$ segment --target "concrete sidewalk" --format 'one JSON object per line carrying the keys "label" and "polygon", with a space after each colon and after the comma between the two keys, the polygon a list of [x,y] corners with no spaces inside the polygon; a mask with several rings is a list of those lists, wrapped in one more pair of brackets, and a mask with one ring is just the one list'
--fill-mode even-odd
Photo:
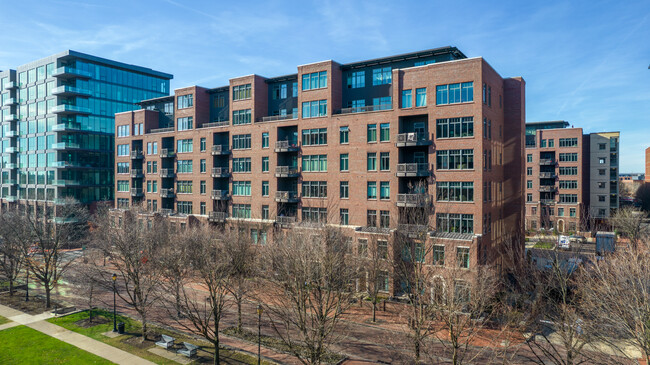
{"label": "concrete sidewalk", "polygon": [[154,363],[112,346],[45,321],[45,320],[54,316],[50,312],[33,316],[2,305],[0,305],[0,315],[5,317],[19,325],[24,325],[50,336],[108,360],[114,363],[127,365],[132,364],[141,365],[153,365]]}

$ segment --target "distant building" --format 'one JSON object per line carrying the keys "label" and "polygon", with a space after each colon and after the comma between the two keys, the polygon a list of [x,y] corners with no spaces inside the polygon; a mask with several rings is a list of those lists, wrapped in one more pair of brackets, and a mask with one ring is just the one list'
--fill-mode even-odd
{"label": "distant building", "polygon": [[555,229],[560,232],[573,232],[585,230],[589,222],[605,220],[609,217],[612,210],[619,208],[618,179],[619,160],[618,156],[619,132],[583,134],[582,128],[569,128],[569,123],[564,121],[526,123],[526,186],[525,190],[526,212],[526,228],[531,230],[546,229]]}
{"label": "distant building", "polygon": [[645,151],[645,180],[646,182],[650,182],[650,147],[648,147]]}

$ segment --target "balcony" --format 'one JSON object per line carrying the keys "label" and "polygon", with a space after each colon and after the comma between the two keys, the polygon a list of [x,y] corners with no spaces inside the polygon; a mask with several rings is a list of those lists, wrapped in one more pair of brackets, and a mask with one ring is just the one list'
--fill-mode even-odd
{"label": "balcony", "polygon": [[213,145],[211,151],[212,155],[226,155],[230,154],[230,149],[229,151],[228,145]]}
{"label": "balcony", "polygon": [[539,165],[555,165],[556,163],[557,162],[553,159],[540,159],[539,161]]}
{"label": "balcony", "polygon": [[80,147],[80,145],[76,143],[68,142],[57,142],[59,143],[52,144],[51,148],[54,149],[79,149]]}
{"label": "balcony", "polygon": [[18,131],[10,130],[5,132],[5,136],[6,138],[17,137],[18,135]]}
{"label": "balcony", "polygon": [[91,109],[87,107],[75,106],[77,105],[60,104],[62,105],[57,105],[52,108],[51,111],[52,113],[61,114],[91,114]]}
{"label": "balcony", "polygon": [[553,199],[541,199],[540,202],[541,204],[550,205],[555,205],[556,203],[557,202]]}
{"label": "balcony", "polygon": [[17,184],[17,180],[15,179],[6,179],[2,181],[2,184],[5,185],[13,185]]}
{"label": "balcony", "polygon": [[131,151],[130,155],[131,159],[143,159],[144,157],[143,152],[138,150],[133,150],[135,151]]}
{"label": "balcony", "polygon": [[164,216],[174,215],[174,211],[171,209],[160,209],[159,213]]}
{"label": "balcony", "polygon": [[174,189],[173,188],[170,188],[166,189],[160,189],[160,197],[163,198],[173,198],[175,195]]}
{"label": "balcony", "polygon": [[82,165],[77,162],[67,161],[55,161],[53,164],[54,167],[66,168],[69,167],[82,167]]}
{"label": "balcony", "polygon": [[79,181],[75,180],[54,180],[53,183],[53,185],[60,186],[77,186],[82,184]]}
{"label": "balcony", "polygon": [[216,167],[211,169],[211,177],[216,178],[220,178],[229,177],[230,175],[230,169],[227,167]]}
{"label": "balcony", "polygon": [[539,177],[539,178],[543,178],[547,179],[551,178],[555,178],[558,176],[554,173],[556,172],[540,172]]}
{"label": "balcony", "polygon": [[55,69],[52,75],[53,77],[62,78],[80,78],[89,79],[93,77],[92,73],[85,71],[80,70],[72,67],[60,67]]}
{"label": "balcony", "polygon": [[77,131],[81,130],[81,128],[80,124],[76,123],[62,123],[54,126],[52,128],[53,131],[67,131],[65,130],[73,131]]}
{"label": "balcony", "polygon": [[173,168],[164,168],[160,170],[160,177],[163,178],[171,178],[175,177],[175,173]]}
{"label": "balcony", "polygon": [[219,223],[223,223],[225,222],[227,217],[228,217],[228,213],[226,212],[216,212],[212,211],[214,212],[209,212],[208,217],[208,221],[210,222]]}
{"label": "balcony", "polygon": [[17,201],[17,197],[15,196],[6,196],[1,199],[3,199],[8,202],[15,202]]}
{"label": "balcony", "polygon": [[3,169],[13,169],[17,168],[17,164],[15,163],[5,163]]}
{"label": "balcony", "polygon": [[542,185],[539,187],[539,191],[542,192],[554,192],[558,189],[554,186],[544,185]]}
{"label": "balcony", "polygon": [[141,188],[131,188],[131,196],[134,197],[142,197],[144,194],[143,189]]}
{"label": "balcony", "polygon": [[3,104],[3,106],[11,106],[19,104],[16,98],[8,98]]}
{"label": "balcony", "polygon": [[152,129],[148,130],[148,134],[162,133],[169,132],[174,132],[174,128],[172,127],[168,127],[164,128],[160,128]]}
{"label": "balcony", "polygon": [[287,191],[277,191],[275,194],[275,201],[277,202],[290,203],[297,203],[300,199],[300,197],[297,192]]}
{"label": "balcony", "polygon": [[211,198],[214,200],[226,200],[230,199],[230,196],[228,190],[212,190],[211,193]]}
{"label": "balcony", "polygon": [[402,232],[410,237],[425,236],[429,230],[428,226],[424,225],[416,224],[399,224],[398,227],[398,231]]}
{"label": "balcony", "polygon": [[397,194],[397,200],[396,205],[399,207],[425,207],[429,199],[428,195],[424,194]]}
{"label": "balcony", "polygon": [[260,121],[263,122],[272,122],[277,121],[290,120],[297,119],[297,117],[292,114],[288,114],[286,115],[266,116],[261,118],[258,122]]}
{"label": "balcony", "polygon": [[173,151],[173,149],[162,148],[160,154],[159,154],[161,158],[174,158],[176,155],[175,151]]}
{"label": "balcony", "polygon": [[382,104],[378,105],[371,105],[359,107],[355,107],[343,108],[337,113],[334,114],[346,114],[357,113],[377,111],[390,110],[392,110],[392,104]]}
{"label": "balcony", "polygon": [[200,126],[200,128],[222,127],[226,127],[229,126],[229,121],[221,121],[217,122],[205,123]]}
{"label": "balcony", "polygon": [[396,177],[425,177],[430,175],[429,166],[427,163],[401,163],[397,165],[397,170]]}
{"label": "balcony", "polygon": [[144,177],[143,170],[141,169],[131,169],[130,174],[131,177],[134,178],[142,178]]}
{"label": "balcony", "polygon": [[19,87],[19,85],[18,83],[14,81],[11,81],[5,84],[5,89],[8,90],[14,89]]}
{"label": "balcony", "polygon": [[16,114],[8,114],[10,115],[6,115],[3,119],[4,122],[9,122],[18,120],[18,118]]}
{"label": "balcony", "polygon": [[300,173],[299,169],[297,167],[287,166],[276,166],[275,176],[281,178],[289,178],[298,177]]}
{"label": "balcony", "polygon": [[275,152],[297,152],[300,148],[299,143],[296,141],[290,141],[286,140],[288,141],[277,141],[275,145]]}
{"label": "balcony", "polygon": [[13,146],[9,147],[6,147],[4,150],[5,153],[17,153],[18,151],[18,147],[14,147]]}
{"label": "balcony", "polygon": [[297,221],[295,216],[277,216],[275,220],[277,224],[284,225],[289,225],[297,223],[295,222]]}
{"label": "balcony", "polygon": [[402,133],[397,135],[397,139],[396,146],[399,147],[426,146],[433,144],[427,133],[419,132],[410,132],[408,133]]}
{"label": "balcony", "polygon": [[70,97],[74,96],[85,97],[90,97],[92,93],[90,90],[83,89],[70,86],[59,86],[52,90],[53,95]]}

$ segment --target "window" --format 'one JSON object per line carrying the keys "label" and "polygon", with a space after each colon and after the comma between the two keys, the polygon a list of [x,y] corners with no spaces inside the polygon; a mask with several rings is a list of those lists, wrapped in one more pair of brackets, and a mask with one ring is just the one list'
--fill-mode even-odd
{"label": "window", "polygon": [[578,181],[576,180],[560,180],[559,183],[559,188],[562,189],[577,189],[578,187]]}
{"label": "window", "polygon": [[192,173],[193,171],[193,167],[192,160],[178,160],[177,163],[177,173]]}
{"label": "window", "polygon": [[576,153],[560,153],[559,156],[559,161],[562,162],[577,162],[578,160],[578,154]]}
{"label": "window", "polygon": [[205,159],[201,159],[200,162],[200,173],[206,173],[206,161]]}
{"label": "window", "polygon": [[171,103],[165,103],[164,106],[164,114],[168,115],[172,115],[174,110],[174,106],[173,102],[169,102]]}
{"label": "window", "polygon": [[381,67],[383,68],[379,68],[373,69],[373,86],[378,85],[387,84],[391,84],[392,80],[392,72],[391,67]]}
{"label": "window", "polygon": [[373,98],[373,110],[386,110],[391,109],[392,105],[392,98],[389,96],[385,97],[381,97]]}
{"label": "window", "polygon": [[528,163],[532,163],[533,161],[533,155],[531,154],[527,154],[527,161]]}
{"label": "window", "polygon": [[249,181],[233,181],[233,196],[251,196],[251,182]]}
{"label": "window", "polygon": [[323,88],[327,87],[327,71],[318,72],[307,74],[302,74],[302,90],[309,90]]}
{"label": "window", "polygon": [[533,168],[531,167],[527,167],[527,173],[526,171],[527,176],[532,176],[533,172]]}
{"label": "window", "polygon": [[345,199],[349,198],[349,185],[348,181],[341,181],[340,184],[340,197],[341,199]]}
{"label": "window", "polygon": [[117,145],[117,155],[120,156],[129,156],[129,147],[131,147],[127,144],[120,144],[122,145]]}
{"label": "window", "polygon": [[304,146],[321,145],[327,145],[327,128],[320,128],[318,129],[302,129],[302,143]]}
{"label": "window", "polygon": [[578,173],[578,167],[574,166],[568,166],[570,167],[564,166],[560,166],[559,169],[559,175],[577,175]]}
{"label": "window", "polygon": [[458,247],[457,250],[457,255],[458,267],[463,268],[469,268],[470,262],[470,249],[466,247]]}
{"label": "window", "polygon": [[554,147],[554,139],[548,139],[548,147]]}
{"label": "window", "polygon": [[201,182],[200,180],[200,194],[206,194],[207,190],[206,181],[202,180]]}
{"label": "window", "polygon": [[462,83],[443,85],[438,85],[436,88],[436,105],[442,105],[451,104],[465,102],[473,102],[473,82],[466,82]]}
{"label": "window", "polygon": [[118,174],[122,174],[129,173],[129,163],[127,162],[118,162],[117,165],[117,172]]}
{"label": "window", "polygon": [[603,189],[607,188],[606,187],[606,183],[604,182],[598,182],[598,188]]}
{"label": "window", "polygon": [[576,217],[576,208],[570,208],[569,213],[570,217]]}
{"label": "window", "polygon": [[371,152],[373,153],[367,153],[367,170],[370,171],[376,171],[377,169],[377,156],[375,152]]}
{"label": "window", "polygon": [[181,180],[177,181],[177,193],[180,194],[191,194],[193,189],[193,182],[191,181],[179,181]]}
{"label": "window", "polygon": [[532,202],[533,200],[533,194],[531,193],[527,193],[526,200],[526,202]]}
{"label": "window", "polygon": [[177,153],[186,153],[193,152],[193,140],[191,139],[179,139],[181,140],[177,140]]}
{"label": "window", "polygon": [[606,158],[602,157],[600,157],[599,160],[599,164],[605,164],[606,162]]}
{"label": "window", "polygon": [[345,154],[340,154],[340,171],[349,171],[349,156],[346,152]]}
{"label": "window", "polygon": [[417,89],[416,90],[416,107],[423,107],[427,105],[426,96],[426,88],[419,88]]}
{"label": "window", "polygon": [[533,184],[532,180],[527,180],[527,189],[531,189],[533,188]]}
{"label": "window", "polygon": [[460,169],[474,169],[473,159],[474,155],[472,149],[465,149],[463,150],[445,150],[437,151],[436,155],[437,169],[442,170],[451,169],[449,170]]}
{"label": "window", "polygon": [[251,147],[251,135],[249,134],[243,134],[241,135],[233,135],[233,149],[250,149]]}
{"label": "window", "polygon": [[559,202],[562,203],[577,203],[577,194],[559,194],[560,196],[560,198]]}
{"label": "window", "polygon": [[606,150],[606,144],[604,143],[599,143],[599,150]]}
{"label": "window", "polygon": [[578,145],[578,139],[576,138],[560,138],[559,141],[559,147],[577,147]]}
{"label": "window", "polygon": [[386,181],[382,181],[381,183],[380,181],[380,199],[383,200],[389,200],[390,198],[390,182]]}
{"label": "window", "polygon": [[388,123],[384,123],[380,124],[380,141],[382,142],[386,142],[390,140],[390,124]]}
{"label": "window", "polygon": [[177,130],[180,131],[191,130],[193,127],[193,117],[185,117],[181,118],[177,118]]}
{"label": "window", "polygon": [[309,198],[327,198],[327,181],[303,181],[302,186],[302,197]]}
{"label": "window", "polygon": [[367,127],[367,142],[371,143],[373,142],[377,142],[377,125],[375,124],[368,124]]}
{"label": "window", "polygon": [[269,181],[262,181],[262,196],[269,196]]}
{"label": "window", "polygon": [[379,225],[380,223],[380,228],[389,228],[390,226],[390,213],[391,212],[382,210],[381,212],[380,210],[380,218]]}
{"label": "window", "polygon": [[436,200],[439,201],[473,202],[474,192],[473,182],[448,182],[438,181],[436,184]]}
{"label": "window", "polygon": [[193,94],[188,94],[190,95],[182,95],[177,97],[177,101],[178,109],[180,109],[189,108],[193,106]]}
{"label": "window", "polygon": [[127,180],[118,180],[117,183],[117,191],[120,192],[128,192],[129,190],[129,181]]}
{"label": "window", "polygon": [[233,204],[232,209],[233,218],[251,218],[251,205],[249,204]]}
{"label": "window", "polygon": [[355,72],[351,72],[348,76],[347,80],[347,84],[348,88],[360,88],[365,87],[365,71],[357,71]]}
{"label": "window", "polygon": [[444,266],[445,260],[445,246],[443,245],[434,245],[433,248],[433,265],[435,265]]}
{"label": "window", "polygon": [[380,170],[383,171],[389,171],[390,169],[390,161],[389,152],[381,152],[380,155]]}
{"label": "window", "polygon": [[348,144],[349,142],[349,127],[347,126],[343,126],[341,127],[340,128],[340,144]]}
{"label": "window", "polygon": [[243,100],[246,99],[250,99],[251,97],[251,84],[247,84],[243,85],[233,86],[233,101]]}
{"label": "window", "polygon": [[436,230],[440,232],[455,233],[473,233],[473,214],[462,214],[440,213],[436,213]]}
{"label": "window", "polygon": [[606,202],[606,195],[598,195],[598,201],[601,202]]}
{"label": "window", "polygon": [[305,102],[302,103],[302,118],[310,118],[326,116],[327,114],[327,100],[315,100],[317,101]]}
{"label": "window", "polygon": [[247,157],[243,158],[233,158],[233,172],[236,173],[244,173],[251,172],[251,159],[250,157]]}
{"label": "window", "polygon": [[264,219],[268,220],[270,215],[269,205],[263,205],[262,208],[262,219]]}
{"label": "window", "polygon": [[437,119],[436,124],[436,138],[447,138],[470,137],[474,136],[474,126],[473,117],[464,117],[460,118],[455,118]]}
{"label": "window", "polygon": [[327,155],[302,155],[302,172],[327,172]]}
{"label": "window", "polygon": [[233,113],[233,125],[237,125],[250,124],[251,122],[251,109],[246,109],[242,110],[234,110]]}
{"label": "window", "polygon": [[367,199],[377,199],[377,183],[375,182],[367,182]]}
{"label": "window", "polygon": [[188,202],[178,201],[177,204],[177,212],[181,214],[193,214],[192,211],[192,202]]}
{"label": "window", "polygon": [[269,170],[269,157],[262,157],[262,172],[268,172]]}
{"label": "window", "polygon": [[408,89],[410,90],[403,90],[402,93],[402,108],[411,108],[412,106],[412,90]]}
{"label": "window", "polygon": [[[117,126],[117,137],[127,137],[130,135],[129,130],[130,130],[130,126],[128,125]],[[5,95],[10,95],[8,94],[2,94]]]}
{"label": "window", "polygon": [[327,223],[327,208],[314,208],[302,207],[302,220],[308,222]]}
{"label": "window", "polygon": [[206,138],[201,138],[200,141],[200,150],[201,152],[205,152],[206,150]]}
{"label": "window", "polygon": [[349,213],[348,209],[342,209],[344,208],[340,209],[340,224],[343,225],[348,225],[349,223]]}
{"label": "window", "polygon": [[370,227],[376,227],[377,223],[376,224],[377,212],[376,210],[367,210],[367,226]]}
{"label": "window", "polygon": [[263,132],[262,135],[262,148],[269,148],[269,133],[267,132]]}

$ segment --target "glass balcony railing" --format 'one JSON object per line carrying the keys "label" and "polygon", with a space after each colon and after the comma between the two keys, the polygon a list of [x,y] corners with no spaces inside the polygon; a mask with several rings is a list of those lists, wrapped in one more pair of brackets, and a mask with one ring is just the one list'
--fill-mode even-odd
{"label": "glass balcony railing", "polygon": [[54,149],[76,149],[80,148],[80,145],[76,143],[68,142],[57,142],[59,143],[52,144],[51,148]]}
{"label": "glass balcony railing", "polygon": [[60,124],[55,125],[52,127],[52,131],[59,131],[72,130],[76,131],[81,130],[81,128],[80,124],[76,123],[62,123]]}
{"label": "glass balcony railing", "polygon": [[89,72],[70,67],[60,67],[56,69],[55,69],[52,75],[52,76],[57,77],[77,77],[90,78],[94,75],[93,74]]}
{"label": "glass balcony railing", "polygon": [[80,185],[80,182],[76,180],[54,180],[53,183],[53,185],[60,186],[71,186]]}
{"label": "glass balcony railing", "polygon": [[50,112],[57,113],[77,113],[88,114],[92,113],[90,108],[73,105],[61,104],[63,105],[58,105],[53,107]]}
{"label": "glass balcony railing", "polygon": [[63,85],[65,86],[60,86],[55,88],[52,90],[52,94],[57,95],[80,95],[89,96],[91,95],[91,91],[86,89],[76,88],[78,87],[69,86]]}
{"label": "glass balcony railing", "polygon": [[16,114],[8,114],[10,115],[5,115],[5,117],[3,119],[4,122],[8,122],[17,120],[18,118]]}
{"label": "glass balcony railing", "polygon": [[6,131],[5,133],[5,137],[17,137],[18,135],[18,131],[17,131],[9,130],[11,131]]}

